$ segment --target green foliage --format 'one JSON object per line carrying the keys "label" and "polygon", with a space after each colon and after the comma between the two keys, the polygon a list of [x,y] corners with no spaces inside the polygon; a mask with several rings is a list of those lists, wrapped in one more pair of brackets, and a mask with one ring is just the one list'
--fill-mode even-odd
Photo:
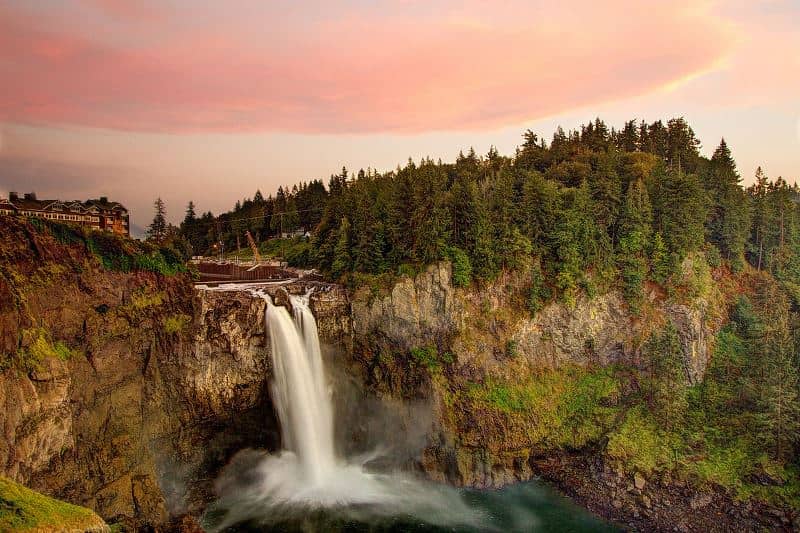
{"label": "green foliage", "polygon": [[[599,287],[620,286],[633,312],[640,310],[645,280],[655,281],[672,293],[669,281],[687,257],[706,247],[708,261],[714,269],[725,260],[735,272],[743,270],[746,259],[756,268],[769,270],[788,287],[800,284],[800,191],[780,178],[771,182],[759,169],[755,184],[743,191],[732,154],[723,140],[709,160],[700,155],[698,138],[683,118],[649,123],[629,121],[618,131],[598,119],[570,133],[558,128],[549,145],[535,133],[525,133],[526,142],[513,157],[502,157],[494,150],[482,157],[470,150],[451,163],[434,162],[429,157],[382,174],[369,169],[350,174],[346,168],[330,177],[327,190],[320,179],[279,190],[267,199],[260,192],[237,202],[234,209],[215,218],[210,212],[199,216],[191,203],[180,231],[189,247],[173,239],[172,247],[186,257],[188,250],[208,251],[220,243],[228,250],[239,249],[246,230],[259,242],[270,242],[289,231],[311,232],[311,238],[280,254],[292,265],[313,266],[338,279],[353,273],[376,274],[401,271],[404,264],[424,266],[447,256],[454,264],[454,285],[495,279],[504,271],[526,271],[535,257],[546,283],[535,283],[528,305],[534,314],[549,297],[537,290],[549,286],[570,306],[593,279]],[[136,268],[123,258],[101,254],[110,269]]]}
{"label": "green foliage", "polygon": [[137,270],[149,271],[163,275],[170,276],[186,272],[187,268],[182,262],[176,262],[174,256],[168,259],[162,251],[155,251],[147,254],[139,254],[133,257],[133,267]]}
{"label": "green foliage", "polygon": [[703,254],[691,254],[684,262],[680,278],[673,281],[674,288],[682,290],[687,300],[694,300],[708,296],[714,284],[709,266]]}
{"label": "green foliage", "polygon": [[529,435],[537,442],[541,442],[559,448],[580,448],[599,441],[610,428],[619,411],[617,402],[619,395],[619,384],[613,368],[594,370],[569,368],[546,371],[519,381],[503,381],[496,379],[488,379],[482,384],[469,384],[465,396],[473,405],[472,409],[490,409],[524,426]]}
{"label": "green foliage", "polygon": [[720,267],[722,263],[722,258],[721,254],[719,250],[714,244],[708,244],[705,246],[704,253],[707,263],[711,268],[715,269]]}
{"label": "green foliage", "polygon": [[452,246],[448,248],[447,254],[452,264],[452,281],[454,286],[459,287],[466,287],[470,285],[472,278],[472,267],[468,255],[458,247]]}
{"label": "green foliage", "polygon": [[331,268],[331,272],[336,279],[340,277],[351,268],[351,259],[349,251],[350,247],[349,236],[350,225],[347,218],[344,217],[338,231],[338,236],[334,250],[334,259]]}
{"label": "green foliage", "polygon": [[0,359],[0,371],[11,368],[16,368],[25,372],[31,372],[37,370],[45,359],[52,358],[66,361],[74,357],[78,353],[60,340],[53,342],[49,332],[41,328],[30,328],[22,331],[21,346],[15,354]]}
{"label": "green foliage", "polygon": [[160,292],[150,292],[142,290],[136,292],[131,295],[130,305],[137,310],[142,310],[154,307],[161,306],[163,303],[165,298],[165,294]]}
{"label": "green foliage", "polygon": [[86,239],[86,245],[88,250],[99,259],[103,267],[107,270],[126,272],[132,271],[133,266],[133,259],[132,255],[135,253],[133,244],[127,241],[121,237],[107,232],[96,231],[90,233]]}
{"label": "green foliage", "polygon": [[645,474],[649,474],[657,470],[662,471],[672,470],[676,465],[676,460],[680,452],[680,442],[675,436],[660,429],[655,421],[643,406],[638,406],[627,411],[622,425],[610,435],[606,449],[608,456],[625,464],[629,470],[639,471]]}
{"label": "green foliage", "polygon": [[0,530],[4,531],[51,530],[87,530],[98,526],[103,523],[91,510],[50,498],[16,483],[4,477],[0,477]]}
{"label": "green foliage", "polygon": [[519,353],[519,346],[517,341],[513,339],[509,339],[506,343],[505,352],[506,357],[515,358]]}
{"label": "green foliage", "polygon": [[646,362],[646,378],[642,384],[642,390],[649,408],[657,420],[663,427],[670,428],[675,427],[683,418],[688,407],[686,392],[687,379],[681,342],[674,324],[669,323],[663,330],[652,335],[646,343],[643,349],[643,356]]}
{"label": "green foliage", "polygon": [[453,363],[453,356],[448,352],[440,354],[435,346],[425,346],[411,349],[410,354],[412,361],[417,365],[425,368],[431,373],[438,372],[445,366]]}
{"label": "green foliage", "polygon": [[663,285],[676,270],[677,261],[675,261],[676,256],[668,252],[664,241],[659,231],[654,236],[650,252],[650,266],[651,278],[656,282]]}
{"label": "green foliage", "polygon": [[165,275],[173,275],[188,271],[185,263],[187,255],[173,246],[175,242],[161,247],[139,242],[110,232],[98,231],[36,218],[32,218],[28,221],[41,233],[49,233],[58,242],[65,245],[83,245],[99,262],[104,269],[119,272],[130,272],[136,270],[146,270]]}
{"label": "green foliage", "polygon": [[545,304],[552,297],[552,293],[547,283],[539,262],[535,262],[531,270],[531,278],[527,301],[527,307],[531,315],[535,315],[543,308]]}
{"label": "green foliage", "polygon": [[412,278],[418,275],[422,270],[418,264],[403,263],[398,266],[397,272],[398,276],[404,277],[408,277]]}

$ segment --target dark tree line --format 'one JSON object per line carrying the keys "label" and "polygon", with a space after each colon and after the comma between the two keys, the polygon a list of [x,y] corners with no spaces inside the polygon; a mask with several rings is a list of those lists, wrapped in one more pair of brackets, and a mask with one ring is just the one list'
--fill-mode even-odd
{"label": "dark tree line", "polygon": [[700,142],[683,118],[650,123],[629,121],[618,131],[598,119],[574,131],[556,130],[550,142],[527,130],[523,144],[512,157],[502,156],[493,148],[483,157],[470,150],[452,163],[424,159],[384,173],[362,170],[352,175],[345,169],[330,177],[326,188],[321,179],[285,188],[266,198],[259,192],[216,218],[210,213],[197,217],[191,203],[180,229],[197,253],[208,253],[217,242],[229,250],[245,246],[245,230],[261,241],[297,231],[312,234],[307,262],[336,278],[352,272],[375,274],[396,271],[407,264],[425,264],[448,257],[458,266],[459,284],[492,280],[503,271],[528,269],[531,273],[531,307],[536,308],[542,299],[558,294],[568,301],[594,285],[619,283],[633,309],[638,307],[646,281],[664,284],[689,253],[702,250],[739,270],[748,262],[757,269],[768,270],[788,284],[800,281],[800,234],[798,230],[798,189],[779,178],[771,182],[758,170],[755,185],[744,189],[734,160],[723,138],[710,159],[700,155]]}
{"label": "dark tree line", "polygon": [[681,118],[650,123],[629,121],[618,131],[598,119],[574,131],[557,130],[549,142],[529,130],[513,157],[502,156],[493,148],[483,157],[470,150],[451,163],[424,159],[384,173],[363,170],[351,175],[346,169],[330,177],[326,188],[320,180],[280,190],[266,199],[259,193],[216,218],[210,212],[198,217],[191,202],[180,231],[198,252],[204,253],[221,240],[230,251],[247,230],[260,242],[298,228],[311,235],[299,259],[335,278],[413,271],[419,266],[447,258],[453,263],[453,282],[459,286],[488,282],[509,271],[528,276],[527,305],[533,313],[554,297],[572,303],[580,292],[620,287],[633,313],[640,312],[647,282],[672,290],[686,258],[743,272],[755,280],[755,294],[741,298],[731,313],[732,321],[720,333],[708,374],[700,387],[688,388],[678,331],[670,325],[644,343],[641,389],[643,401],[662,428],[705,435],[705,446],[726,446],[735,439],[753,459],[765,454],[779,461],[797,460],[800,404],[796,330],[800,303],[800,189],[782,179],[770,180],[758,169],[754,184],[745,189],[726,141],[722,140],[709,158],[700,155],[700,143],[689,125]]}
{"label": "dark tree line", "polygon": [[189,241],[195,254],[212,254],[217,250],[213,247],[223,245],[226,250],[235,250],[247,246],[245,232],[250,232],[256,242],[289,234],[311,232],[319,224],[328,194],[321,180],[314,180],[288,188],[280,187],[275,195],[265,198],[259,189],[252,198],[246,198],[236,203],[234,209],[215,217],[210,211],[198,216],[193,202],[189,202],[184,219],[180,227],[182,235]]}

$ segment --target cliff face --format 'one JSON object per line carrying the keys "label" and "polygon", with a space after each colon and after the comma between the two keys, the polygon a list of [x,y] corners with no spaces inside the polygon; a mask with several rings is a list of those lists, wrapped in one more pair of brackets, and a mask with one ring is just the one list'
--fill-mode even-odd
{"label": "cliff face", "polygon": [[[92,508],[103,518],[136,526],[161,525],[184,513],[197,514],[209,500],[213,475],[236,451],[249,446],[272,450],[279,446],[279,426],[266,386],[271,372],[269,337],[264,325],[265,301],[246,292],[196,289],[187,275],[166,276],[145,272],[115,272],[102,267],[87,245],[60,243],[46,231],[18,223],[0,227],[0,409],[0,473],[54,497]],[[303,281],[266,289],[278,304],[290,305],[288,295],[314,289],[310,302],[323,342],[337,358],[336,363],[382,401],[365,405],[342,437],[349,442],[368,437],[369,409],[391,420],[391,430],[414,435],[414,450],[402,459],[412,460],[432,478],[466,486],[495,487],[550,471],[570,472],[570,468],[549,468],[559,454],[584,449],[618,421],[618,404],[626,392],[610,373],[614,367],[640,368],[643,343],[653,329],[671,320],[681,341],[687,383],[701,380],[707,367],[711,341],[724,318],[712,311],[725,307],[715,292],[670,299],[652,289],[641,318],[634,318],[617,292],[579,298],[572,308],[555,301],[531,318],[519,296],[525,280],[509,276],[479,289],[454,289],[449,263],[431,265],[415,278],[401,278],[385,296],[373,297],[366,288],[351,295],[336,285]],[[587,399],[601,406],[599,417],[574,420]],[[605,477],[609,466],[601,464],[594,469]]]}
{"label": "cliff face", "polygon": [[[116,272],[103,267],[86,242],[61,242],[47,230],[4,218],[0,227],[0,456],[0,473],[43,493],[93,509],[104,518],[134,526],[165,524],[171,517],[198,510],[207,502],[213,473],[236,451],[249,445],[274,450],[279,444],[279,428],[265,387],[271,369],[269,343],[264,324],[264,301],[242,293],[195,291],[187,274],[167,276],[148,272]],[[319,283],[319,292],[310,305],[320,316],[320,331],[334,343],[349,339],[349,318],[346,294]],[[288,291],[306,291],[307,285],[294,285]]]}
{"label": "cliff face", "polygon": [[[709,294],[681,304],[651,292],[643,318],[632,317],[619,292],[579,298],[573,308],[559,302],[550,303],[533,317],[521,308],[519,297],[521,280],[509,276],[476,291],[453,288],[449,263],[439,263],[412,279],[401,279],[385,297],[371,298],[365,290],[354,295],[352,306],[354,335],[353,372],[360,372],[368,386],[385,397],[426,398],[433,402],[435,415],[428,448],[423,455],[423,467],[432,477],[467,486],[494,487],[531,477],[534,458],[565,448],[582,447],[591,437],[573,437],[569,434],[589,429],[568,427],[563,413],[573,396],[601,385],[584,385],[592,379],[606,379],[605,369],[617,365],[640,368],[642,346],[652,330],[670,320],[676,327],[681,340],[687,383],[701,380],[708,362],[710,341],[721,324],[721,317],[707,313]],[[623,391],[608,388],[609,397],[599,401],[614,403]],[[591,421],[600,430],[610,420]]]}

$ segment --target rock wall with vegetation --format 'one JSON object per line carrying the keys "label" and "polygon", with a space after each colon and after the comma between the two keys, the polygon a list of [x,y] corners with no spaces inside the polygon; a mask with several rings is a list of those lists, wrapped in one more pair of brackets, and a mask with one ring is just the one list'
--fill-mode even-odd
{"label": "rock wall with vegetation", "polygon": [[798,507],[798,486],[793,466],[754,444],[720,437],[749,431],[739,421],[714,419],[727,400],[717,397],[721,389],[736,390],[737,385],[720,380],[720,367],[727,364],[731,330],[739,325],[742,301],[752,299],[761,314],[773,305],[788,314],[788,303],[771,277],[750,270],[734,275],[724,268],[710,269],[701,253],[687,257],[669,294],[653,283],[635,314],[618,291],[594,295],[580,294],[572,304],[554,299],[532,314],[524,305],[527,274],[505,274],[492,283],[470,288],[453,287],[451,263],[441,262],[388,286],[365,284],[354,293],[352,305],[354,335],[353,372],[360,372],[368,387],[384,398],[425,399],[432,403],[435,414],[427,447],[418,463],[429,477],[467,486],[494,487],[543,475],[600,513],[641,529],[676,523],[697,528],[708,522],[708,508],[725,509],[723,524],[744,524],[750,527],[789,527]]}
{"label": "rock wall with vegetation", "polygon": [[[131,528],[161,526],[185,514],[197,514],[209,500],[214,473],[237,451],[248,446],[277,449],[280,429],[266,389],[271,367],[268,335],[264,323],[265,301],[246,293],[196,290],[185,267],[158,248],[124,239],[52,224],[3,218],[0,222],[0,424],[0,474],[51,496],[89,507],[109,521]],[[310,304],[319,319],[320,334],[329,342],[346,345],[349,338],[349,308],[346,293],[325,283],[304,282],[271,289],[277,300],[315,288]]]}

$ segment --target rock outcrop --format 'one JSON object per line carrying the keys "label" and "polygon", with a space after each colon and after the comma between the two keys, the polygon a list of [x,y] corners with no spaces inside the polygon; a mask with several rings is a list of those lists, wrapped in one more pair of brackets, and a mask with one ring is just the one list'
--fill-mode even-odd
{"label": "rock outcrop", "polygon": [[[420,398],[430,400],[434,413],[428,447],[421,459],[422,468],[433,478],[469,486],[497,487],[533,476],[532,459],[555,449],[547,440],[547,417],[558,417],[552,405],[542,404],[547,413],[521,413],[514,402],[538,403],[536,398],[520,400],[534,384],[530,380],[546,371],[568,372],[622,365],[634,368],[642,364],[642,346],[653,330],[670,320],[677,328],[683,347],[687,382],[696,383],[702,379],[710,353],[709,343],[721,324],[719,319],[707,316],[707,303],[702,298],[681,303],[651,294],[644,319],[632,316],[620,293],[613,291],[591,297],[582,294],[572,307],[560,302],[551,302],[532,317],[520,304],[518,296],[525,282],[509,275],[479,289],[455,289],[450,282],[450,264],[444,263],[430,266],[414,278],[402,278],[385,296],[374,297],[365,290],[355,293],[352,305],[354,344],[352,369],[378,394],[388,398]],[[536,394],[547,394],[546,382]]]}
{"label": "rock outcrop", "polygon": [[[83,242],[62,243],[46,230],[5,218],[0,229],[0,294],[9,298],[0,298],[0,473],[46,494],[90,508],[108,520],[133,527],[158,526],[181,514],[198,512],[208,500],[215,471],[234,453],[247,445],[274,450],[279,444],[279,427],[266,390],[271,368],[268,336],[264,324],[265,301],[246,293],[195,290],[188,274],[164,275],[147,272],[121,272],[105,269]],[[348,299],[343,290],[322,283],[304,282],[269,289],[298,293],[317,288],[310,305],[320,318],[320,334],[334,344],[350,339]]]}

